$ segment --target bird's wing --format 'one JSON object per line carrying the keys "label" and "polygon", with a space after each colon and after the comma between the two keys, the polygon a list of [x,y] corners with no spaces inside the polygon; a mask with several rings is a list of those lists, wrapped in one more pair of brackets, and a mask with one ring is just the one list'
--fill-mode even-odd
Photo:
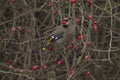
{"label": "bird's wing", "polygon": [[60,34],[64,33],[64,30],[62,26],[57,26],[59,27],[56,27],[54,31],[53,31],[51,35],[54,36],[58,36]]}
{"label": "bird's wing", "polygon": [[57,26],[53,32],[52,32],[51,36],[48,40],[48,44],[50,44],[63,37],[64,31],[63,27],[62,26],[58,26],[58,28]]}

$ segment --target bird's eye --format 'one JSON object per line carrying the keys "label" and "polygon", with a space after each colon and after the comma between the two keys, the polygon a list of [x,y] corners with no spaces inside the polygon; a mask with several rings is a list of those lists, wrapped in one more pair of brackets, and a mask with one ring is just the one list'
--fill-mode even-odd
{"label": "bird's eye", "polygon": [[67,25],[63,25],[64,28],[67,28],[69,26]]}

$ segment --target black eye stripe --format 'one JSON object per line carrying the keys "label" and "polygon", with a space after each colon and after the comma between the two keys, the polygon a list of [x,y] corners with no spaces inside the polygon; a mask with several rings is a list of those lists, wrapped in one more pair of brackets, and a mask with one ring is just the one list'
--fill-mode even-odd
{"label": "black eye stripe", "polygon": [[63,25],[64,28],[67,28],[69,26],[67,25]]}

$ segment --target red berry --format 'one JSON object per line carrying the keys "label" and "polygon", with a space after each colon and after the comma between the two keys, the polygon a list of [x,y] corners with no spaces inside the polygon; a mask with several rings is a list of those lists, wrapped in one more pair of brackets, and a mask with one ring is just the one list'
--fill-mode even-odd
{"label": "red berry", "polygon": [[97,31],[98,29],[96,23],[93,27],[94,31]]}
{"label": "red berry", "polygon": [[8,64],[8,65],[12,65],[13,64],[12,59],[9,59]]}
{"label": "red berry", "polygon": [[72,46],[68,45],[66,46],[67,50],[70,50],[72,48],[70,47]]}
{"label": "red berry", "polygon": [[77,39],[80,40],[81,40],[81,36],[77,36]]}
{"label": "red berry", "polygon": [[20,26],[17,27],[18,30],[22,30],[22,27]]}
{"label": "red berry", "polygon": [[60,60],[56,63],[60,65],[61,63],[62,65],[62,62],[64,61]]}
{"label": "red berry", "polygon": [[22,69],[20,69],[19,72],[22,73],[25,71]]}
{"label": "red berry", "polygon": [[88,55],[86,55],[84,59],[86,60],[84,61],[88,61]]}
{"label": "red berry", "polygon": [[85,37],[82,35],[80,35],[81,39],[83,39]]}
{"label": "red berry", "polygon": [[94,19],[93,24],[97,24],[97,21],[95,20]]}
{"label": "red berry", "polygon": [[68,71],[69,76],[70,75],[72,74],[72,70],[70,68]]}
{"label": "red berry", "polygon": [[30,33],[32,32],[32,29],[28,29],[27,32]]}
{"label": "red berry", "polygon": [[9,65],[9,69],[14,69],[12,65]]}
{"label": "red berry", "polygon": [[89,72],[88,70],[86,73],[86,77],[87,75],[89,77],[91,74],[90,70]]}
{"label": "red berry", "polygon": [[91,0],[87,0],[88,4],[91,5],[93,4],[93,1]]}
{"label": "red berry", "polygon": [[43,69],[47,69],[47,66],[45,65],[44,64]]}
{"label": "red berry", "polygon": [[15,0],[11,0],[12,3],[13,1],[13,3],[17,1]]}
{"label": "red berry", "polygon": [[94,17],[92,15],[88,15],[88,19],[92,19]]}
{"label": "red berry", "polygon": [[80,19],[76,18],[78,19],[74,20],[78,23],[80,23]]}
{"label": "red berry", "polygon": [[11,27],[12,32],[13,31],[16,31],[16,27]]}
{"label": "red berry", "polygon": [[74,46],[74,50],[77,51],[78,51],[78,46]]}
{"label": "red berry", "polygon": [[74,40],[73,39],[71,43],[74,44],[77,42]]}
{"label": "red berry", "polygon": [[71,5],[72,4],[74,4],[78,1],[76,0],[70,0]]}
{"label": "red berry", "polygon": [[84,36],[82,35],[80,35],[76,37],[78,38],[76,39],[80,40],[84,38]]}
{"label": "red berry", "polygon": [[89,41],[88,41],[85,43],[89,46],[91,46],[91,42]]}
{"label": "red berry", "polygon": [[39,67],[36,65],[34,65],[32,69],[33,70],[37,70]]}

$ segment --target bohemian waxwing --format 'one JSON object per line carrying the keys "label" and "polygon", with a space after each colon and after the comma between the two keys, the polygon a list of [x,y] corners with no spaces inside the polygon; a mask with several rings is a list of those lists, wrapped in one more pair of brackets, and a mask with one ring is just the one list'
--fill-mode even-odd
{"label": "bohemian waxwing", "polygon": [[52,43],[57,50],[58,48],[66,43],[69,43],[75,36],[75,31],[76,29],[74,24],[72,23],[71,22],[69,19],[65,18],[62,20],[62,24],[60,26],[56,27],[54,31],[52,32],[51,37],[48,41],[48,44],[46,45],[51,45]]}

